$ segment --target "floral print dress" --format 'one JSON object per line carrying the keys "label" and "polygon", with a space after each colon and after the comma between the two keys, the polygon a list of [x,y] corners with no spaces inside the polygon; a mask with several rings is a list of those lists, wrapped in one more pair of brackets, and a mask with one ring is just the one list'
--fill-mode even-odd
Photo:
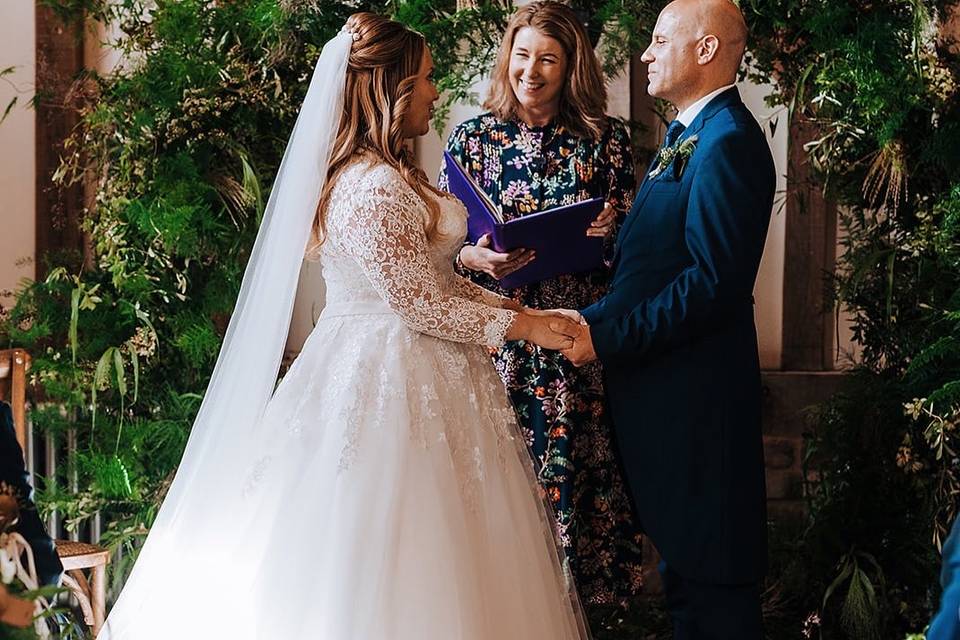
{"label": "floral print dress", "polygon": [[[493,361],[509,392],[542,486],[556,511],[559,536],[569,558],[585,604],[625,604],[642,586],[640,536],[632,518],[630,503],[620,473],[605,407],[599,362],[578,370],[558,352],[543,350],[530,342],[518,341],[492,351]],[[630,207],[636,185],[628,133],[622,123],[610,118],[599,142],[577,138],[555,123],[535,128],[518,121],[502,121],[489,113],[461,123],[451,134],[446,148],[501,209],[506,220],[594,197],[603,197],[618,211],[616,226],[604,245],[608,256],[612,257],[616,233]],[[561,277],[506,291],[489,275],[460,268],[462,273],[479,285],[534,308],[583,308],[605,295],[610,275],[609,269]],[[444,169],[438,181],[442,189],[449,188]]]}

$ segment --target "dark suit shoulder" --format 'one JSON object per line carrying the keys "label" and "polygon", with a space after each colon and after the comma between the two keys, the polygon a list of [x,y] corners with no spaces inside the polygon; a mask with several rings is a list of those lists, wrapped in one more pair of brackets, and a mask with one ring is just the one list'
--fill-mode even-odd
{"label": "dark suit shoulder", "polygon": [[704,131],[709,133],[713,136],[724,138],[743,136],[758,136],[765,139],[763,132],[754,116],[742,102],[727,107],[716,112],[704,124]]}
{"label": "dark suit shoulder", "polygon": [[749,110],[743,105],[739,104],[718,112],[705,124],[700,136],[697,153],[703,156],[716,158],[721,157],[733,162],[747,162],[755,165],[758,161],[766,165],[773,171],[773,157],[762,129]]}

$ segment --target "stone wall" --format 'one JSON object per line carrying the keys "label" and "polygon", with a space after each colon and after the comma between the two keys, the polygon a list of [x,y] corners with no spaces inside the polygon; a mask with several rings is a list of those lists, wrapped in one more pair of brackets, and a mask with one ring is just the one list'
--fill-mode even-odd
{"label": "stone wall", "polygon": [[771,519],[800,517],[803,513],[803,486],[802,461],[804,453],[803,433],[811,430],[811,409],[827,400],[842,388],[846,375],[841,372],[790,372],[768,371],[763,373],[763,426],[769,515]]}

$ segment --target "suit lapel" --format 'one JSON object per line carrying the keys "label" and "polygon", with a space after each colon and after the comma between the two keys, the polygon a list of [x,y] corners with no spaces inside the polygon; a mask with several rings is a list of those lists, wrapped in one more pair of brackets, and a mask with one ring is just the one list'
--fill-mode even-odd
{"label": "suit lapel", "polygon": [[[676,144],[700,132],[704,126],[711,118],[722,110],[742,102],[739,92],[735,86],[719,94],[706,105],[678,138]],[[662,173],[653,178],[648,175],[655,165],[659,153],[659,149],[644,175],[644,179],[632,205],[631,211],[619,233],[613,261],[614,267],[618,261],[624,241],[630,228],[638,217],[652,185],[665,174],[667,169]]]}

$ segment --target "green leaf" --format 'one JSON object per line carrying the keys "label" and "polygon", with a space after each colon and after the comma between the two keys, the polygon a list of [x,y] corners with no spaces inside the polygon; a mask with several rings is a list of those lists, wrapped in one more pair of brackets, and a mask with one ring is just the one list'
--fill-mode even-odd
{"label": "green leaf", "polygon": [[805,104],[805,94],[808,78],[815,67],[815,63],[809,63],[805,68],[797,82],[793,97],[788,107],[788,113],[791,118],[794,113],[797,104],[801,105]]}
{"label": "green leaf", "polygon": [[133,399],[133,403],[136,403],[138,398],[139,382],[140,373],[139,364],[139,357],[134,348],[128,346],[128,351],[130,356],[134,379]]}
{"label": "green leaf", "polygon": [[826,609],[827,602],[836,589],[849,579],[853,571],[854,567],[853,562],[845,557],[842,570],[829,586],[825,592],[822,604],[822,609]]}
{"label": "green leaf", "polygon": [[79,303],[81,292],[79,285],[73,289],[71,293],[71,311],[69,331],[69,339],[72,357],[72,364],[76,366],[78,334]]}
{"label": "green leaf", "polygon": [[960,380],[951,380],[943,385],[935,391],[930,394],[928,400],[933,404],[940,407],[948,407],[952,405],[960,405]]}
{"label": "green leaf", "polygon": [[242,187],[244,192],[252,201],[256,207],[256,218],[259,224],[262,218],[264,207],[260,182],[245,153],[239,153],[243,173],[242,180]]}
{"label": "green leaf", "polygon": [[66,267],[60,266],[52,269],[47,276],[44,282],[47,284],[51,284],[59,281],[66,277],[68,274]]}
{"label": "green leaf", "polygon": [[97,400],[97,396],[99,387],[109,382],[108,374],[108,370],[115,347],[109,347],[101,356],[97,363],[94,374],[91,393],[92,430],[96,430]]}
{"label": "green leaf", "polygon": [[894,284],[894,271],[896,255],[895,251],[891,251],[887,258],[887,275],[886,298],[885,303],[887,320],[892,321],[893,319],[893,306]]}
{"label": "green leaf", "polygon": [[14,96],[7,105],[3,113],[0,117],[0,124],[2,124],[8,116],[18,101],[18,97]]}
{"label": "green leaf", "polygon": [[119,393],[125,396],[127,391],[126,381],[121,351],[117,348],[113,348],[113,360]]}
{"label": "green leaf", "polygon": [[121,499],[128,498],[132,493],[132,489],[128,470],[120,458],[116,455],[103,457],[99,456],[94,460],[94,473],[95,481],[100,491],[109,499]]}

